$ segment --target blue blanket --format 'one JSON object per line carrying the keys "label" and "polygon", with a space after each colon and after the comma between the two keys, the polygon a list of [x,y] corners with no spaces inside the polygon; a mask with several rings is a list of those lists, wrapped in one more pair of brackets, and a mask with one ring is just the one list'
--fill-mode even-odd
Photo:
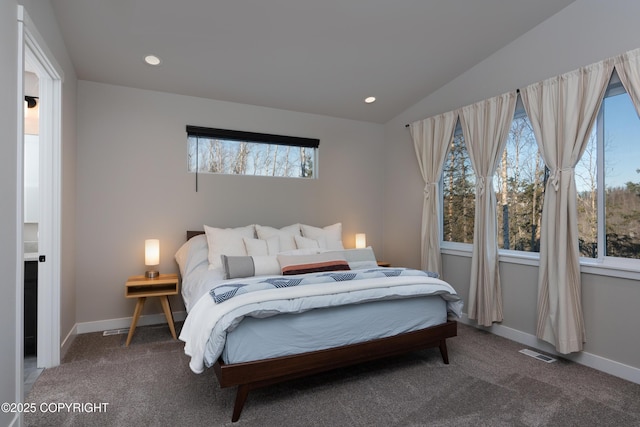
{"label": "blue blanket", "polygon": [[438,278],[437,273],[405,268],[393,268],[383,267],[384,268],[314,273],[310,273],[301,275],[283,276],[256,277],[246,278],[238,281],[226,282],[212,289],[209,293],[216,303],[221,303],[237,295],[263,290],[323,283],[328,283],[385,277],[408,276],[421,276],[425,277]]}

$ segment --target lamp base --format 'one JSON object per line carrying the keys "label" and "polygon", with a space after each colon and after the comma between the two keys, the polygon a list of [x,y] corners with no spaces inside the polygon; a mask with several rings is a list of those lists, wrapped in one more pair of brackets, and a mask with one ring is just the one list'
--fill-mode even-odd
{"label": "lamp base", "polygon": [[156,278],[159,276],[159,272],[155,270],[150,270],[145,272],[145,277],[148,278],[153,279],[151,278]]}

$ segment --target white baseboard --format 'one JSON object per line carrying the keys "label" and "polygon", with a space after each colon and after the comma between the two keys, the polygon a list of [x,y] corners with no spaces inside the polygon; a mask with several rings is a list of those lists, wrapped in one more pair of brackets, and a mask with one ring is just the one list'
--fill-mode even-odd
{"label": "white baseboard", "polygon": [[22,426],[22,414],[20,413],[15,413],[12,420],[9,422],[8,427],[18,427]]}
{"label": "white baseboard", "polygon": [[[60,351],[60,359],[62,360],[68,351],[75,338],[78,334],[82,334],[96,332],[100,332],[112,329],[119,329],[130,328],[132,317],[125,318],[111,319],[99,321],[76,323],[63,340]],[[163,312],[158,314],[146,315],[140,316],[137,326],[152,325],[166,323],[166,318]],[[186,317],[186,311],[173,312],[174,321],[183,321]]]}
{"label": "white baseboard", "polygon": [[60,360],[62,360],[66,354],[75,338],[78,333],[77,330],[77,325],[76,323],[63,340],[60,351]]}
{"label": "white baseboard", "polygon": [[[101,332],[106,330],[130,328],[132,317],[126,317],[124,318],[110,319],[98,321],[77,323],[74,327],[77,334],[82,334],[96,332]],[[158,314],[145,315],[141,315],[136,326],[142,326],[166,323],[167,321],[164,313],[156,313]],[[186,317],[186,311],[181,311],[179,312],[174,312],[173,315],[174,321],[183,321]]]}
{"label": "white baseboard", "polygon": [[587,352],[583,352],[568,354],[559,354],[552,345],[539,339],[534,335],[501,325],[495,324],[490,327],[486,327],[480,326],[473,320],[468,319],[468,315],[464,312],[460,322],[511,340],[555,356],[570,360],[577,363],[635,383],[640,385],[640,368],[627,365]]}

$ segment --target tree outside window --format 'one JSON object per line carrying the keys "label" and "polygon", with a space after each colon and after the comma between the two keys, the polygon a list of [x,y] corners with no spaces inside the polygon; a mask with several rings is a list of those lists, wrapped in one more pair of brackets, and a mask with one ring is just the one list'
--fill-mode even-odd
{"label": "tree outside window", "polygon": [[287,136],[193,126],[187,126],[187,163],[189,172],[241,175],[311,178],[315,178],[317,174],[316,167],[317,150],[319,145],[318,139]]}

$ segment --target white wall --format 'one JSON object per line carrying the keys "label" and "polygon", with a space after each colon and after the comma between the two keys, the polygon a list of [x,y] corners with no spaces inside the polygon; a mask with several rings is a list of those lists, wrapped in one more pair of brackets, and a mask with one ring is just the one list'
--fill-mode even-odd
{"label": "white wall", "polygon": [[[587,0],[578,0],[562,11],[455,79],[450,83],[385,124],[385,156],[387,163],[385,186],[384,245],[385,257],[392,262],[416,267],[420,265],[419,231],[422,206],[422,182],[409,132],[405,124],[464,106],[589,64],[640,46],[640,28],[637,24],[637,18],[640,14],[640,2]],[[583,301],[587,334],[586,352],[640,369],[640,354],[637,350],[637,343],[640,337],[637,327],[640,322],[640,312],[630,301],[640,301],[640,284],[635,280],[620,279],[583,273]],[[537,271],[536,267],[508,263],[503,261],[500,267],[505,313],[504,326],[526,334],[535,334]],[[468,293],[470,258],[450,255],[444,255],[444,276],[466,297]]]}
{"label": "white wall", "polygon": [[[344,244],[353,248],[355,232],[365,232],[374,249],[382,246],[383,129],[383,125],[129,88],[84,81],[80,81],[78,90],[77,249],[77,319],[79,323],[131,317],[136,301],[124,299],[124,284],[127,277],[144,271],[143,245],[146,238],[159,238],[161,246],[161,272],[174,272],[178,270],[173,255],[184,241],[186,229],[202,229],[203,224],[221,227],[233,227],[256,223],[278,227],[298,222],[323,226],[342,221]],[[186,125],[193,125],[315,138],[319,138],[319,180],[199,174],[199,191],[195,192],[195,175],[187,172]],[[145,308],[147,314],[162,312],[157,301],[150,300]],[[180,297],[171,300],[174,312],[183,309]]]}
{"label": "white wall", "polygon": [[[0,5],[0,58],[0,92],[6,95],[0,97],[0,176],[0,192],[3,196],[3,207],[0,212],[0,269],[4,278],[0,285],[3,296],[0,300],[0,323],[4,325],[16,325],[16,288],[19,277],[17,273],[18,256],[16,252],[17,232],[17,161],[17,88],[17,34],[18,34],[16,5],[15,1],[2,1]],[[15,388],[20,374],[16,368],[16,327],[2,327],[0,331],[0,339],[3,343],[0,349],[0,402],[16,402]],[[8,425],[14,419],[14,414],[0,412],[0,425]]]}
{"label": "white wall", "polygon": [[[17,199],[21,181],[18,177],[18,165],[17,125],[18,121],[17,102],[19,93],[17,84],[18,59],[17,55],[18,37],[17,10],[18,4],[15,0],[3,0],[0,5],[0,91],[4,96],[0,97],[0,180],[0,190],[3,205],[0,212],[0,270],[3,275],[0,303],[0,323],[4,325],[0,332],[0,340],[3,344],[0,349],[0,402],[18,402],[23,398],[15,394],[17,384],[22,383],[22,373],[16,369],[17,344],[20,339],[17,334],[22,319],[17,319],[16,289],[22,278],[22,256],[17,250],[18,224],[22,222],[16,214],[18,209]],[[73,181],[75,165],[73,161],[75,149],[75,125],[73,121],[75,113],[75,74],[67,55],[60,33],[49,2],[25,0],[21,2],[58,63],[63,67],[67,78],[63,86],[63,166],[65,170],[62,186],[66,203],[63,207],[63,216],[73,219],[74,196]],[[63,315],[62,330],[68,332],[75,322],[75,287],[73,275],[67,274],[73,270],[74,258],[68,247],[74,243],[62,242],[62,279],[63,283],[61,312],[68,314]],[[9,425],[15,421],[14,414],[1,412],[0,425]],[[68,237],[74,238],[73,231],[63,226],[63,231],[69,231]]]}

